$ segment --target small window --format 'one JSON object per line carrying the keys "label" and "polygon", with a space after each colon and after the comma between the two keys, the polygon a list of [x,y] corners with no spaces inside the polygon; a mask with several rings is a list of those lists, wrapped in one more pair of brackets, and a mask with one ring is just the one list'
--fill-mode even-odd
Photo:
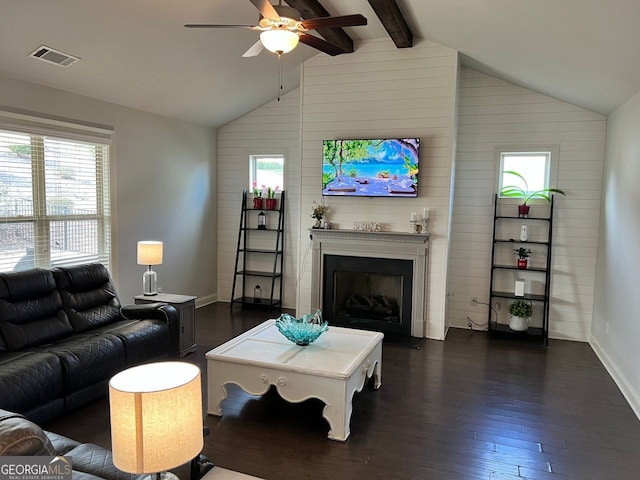
{"label": "small window", "polygon": [[[529,192],[533,192],[550,187],[550,175],[551,151],[500,151],[500,163],[498,191],[501,193],[504,187],[513,186],[519,187]],[[505,172],[516,172],[526,179],[526,183],[519,177],[510,173]]]}
{"label": "small window", "polygon": [[249,188],[252,189],[254,185],[261,189],[262,186],[282,190],[284,186],[284,155],[279,154],[271,155],[250,155],[250,180]]}

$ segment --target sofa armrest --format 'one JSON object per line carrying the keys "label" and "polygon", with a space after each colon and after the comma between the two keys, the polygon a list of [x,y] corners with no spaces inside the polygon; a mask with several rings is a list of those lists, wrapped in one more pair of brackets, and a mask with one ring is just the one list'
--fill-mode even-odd
{"label": "sofa armrest", "polygon": [[0,410],[0,456],[50,456],[55,454],[54,448],[45,433],[39,426],[28,420],[19,414],[4,410]]}
{"label": "sofa armrest", "polygon": [[126,305],[121,307],[121,314],[125,319],[132,320],[141,320],[152,319],[161,320],[169,326],[170,334],[171,356],[178,356],[180,347],[180,333],[179,316],[177,310],[172,305],[161,302],[144,304],[134,304]]}
{"label": "sofa armrest", "polygon": [[154,302],[156,303],[138,304],[134,304],[126,305],[121,307],[121,313],[125,319],[155,319],[162,320],[169,325],[173,322],[178,322],[178,315],[176,310],[172,305],[161,302]]}

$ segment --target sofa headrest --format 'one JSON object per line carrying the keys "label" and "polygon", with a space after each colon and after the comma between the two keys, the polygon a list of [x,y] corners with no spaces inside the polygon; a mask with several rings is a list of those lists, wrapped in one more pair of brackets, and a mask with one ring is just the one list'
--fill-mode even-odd
{"label": "sofa headrest", "polygon": [[51,271],[40,268],[16,272],[8,272],[0,274],[0,299],[8,300],[12,302],[16,302],[26,300],[47,296],[50,292],[56,288],[55,280]]}
{"label": "sofa headrest", "polygon": [[75,293],[94,290],[102,287],[106,284],[111,283],[111,279],[107,269],[104,265],[97,263],[66,267],[57,267],[52,270],[58,288],[66,290],[71,293]]}
{"label": "sofa headrest", "polygon": [[44,456],[55,455],[55,451],[49,439],[43,430],[37,425],[26,419],[21,415],[4,410],[0,410],[0,456]]}
{"label": "sofa headrest", "polygon": [[70,267],[61,267],[53,269],[54,276],[66,313],[75,332],[79,333],[118,321],[122,319],[120,312],[120,303],[109,273],[105,266],[101,264],[88,264]]}
{"label": "sofa headrest", "polygon": [[63,309],[62,302],[51,271],[37,268],[24,271],[7,273],[0,273],[0,331],[2,335],[0,342],[0,351],[5,350],[15,351],[20,349],[52,342],[66,336],[72,332],[71,325]]}

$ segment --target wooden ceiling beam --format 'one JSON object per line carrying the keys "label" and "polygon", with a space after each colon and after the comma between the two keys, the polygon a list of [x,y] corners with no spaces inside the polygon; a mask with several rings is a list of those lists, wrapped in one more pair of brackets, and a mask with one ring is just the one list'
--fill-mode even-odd
{"label": "wooden ceiling beam", "polygon": [[[354,47],[353,40],[342,28],[332,28],[330,29],[320,29],[316,30],[326,41],[343,51],[343,53],[354,53]],[[303,19],[317,18],[330,16],[329,12],[316,0],[285,0],[288,5],[299,11]]]}
{"label": "wooden ceiling beam", "polygon": [[396,0],[368,0],[371,6],[387,31],[393,41],[398,48],[407,48],[413,46],[413,35],[408,26],[404,17],[397,4]]}

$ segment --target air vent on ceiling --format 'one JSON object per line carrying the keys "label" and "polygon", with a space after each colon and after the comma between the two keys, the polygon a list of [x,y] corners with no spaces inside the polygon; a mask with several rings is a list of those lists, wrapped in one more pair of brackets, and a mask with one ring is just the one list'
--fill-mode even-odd
{"label": "air vent on ceiling", "polygon": [[80,58],[54,49],[43,45],[38,48],[29,55],[29,56],[63,67],[67,67],[80,60]]}

